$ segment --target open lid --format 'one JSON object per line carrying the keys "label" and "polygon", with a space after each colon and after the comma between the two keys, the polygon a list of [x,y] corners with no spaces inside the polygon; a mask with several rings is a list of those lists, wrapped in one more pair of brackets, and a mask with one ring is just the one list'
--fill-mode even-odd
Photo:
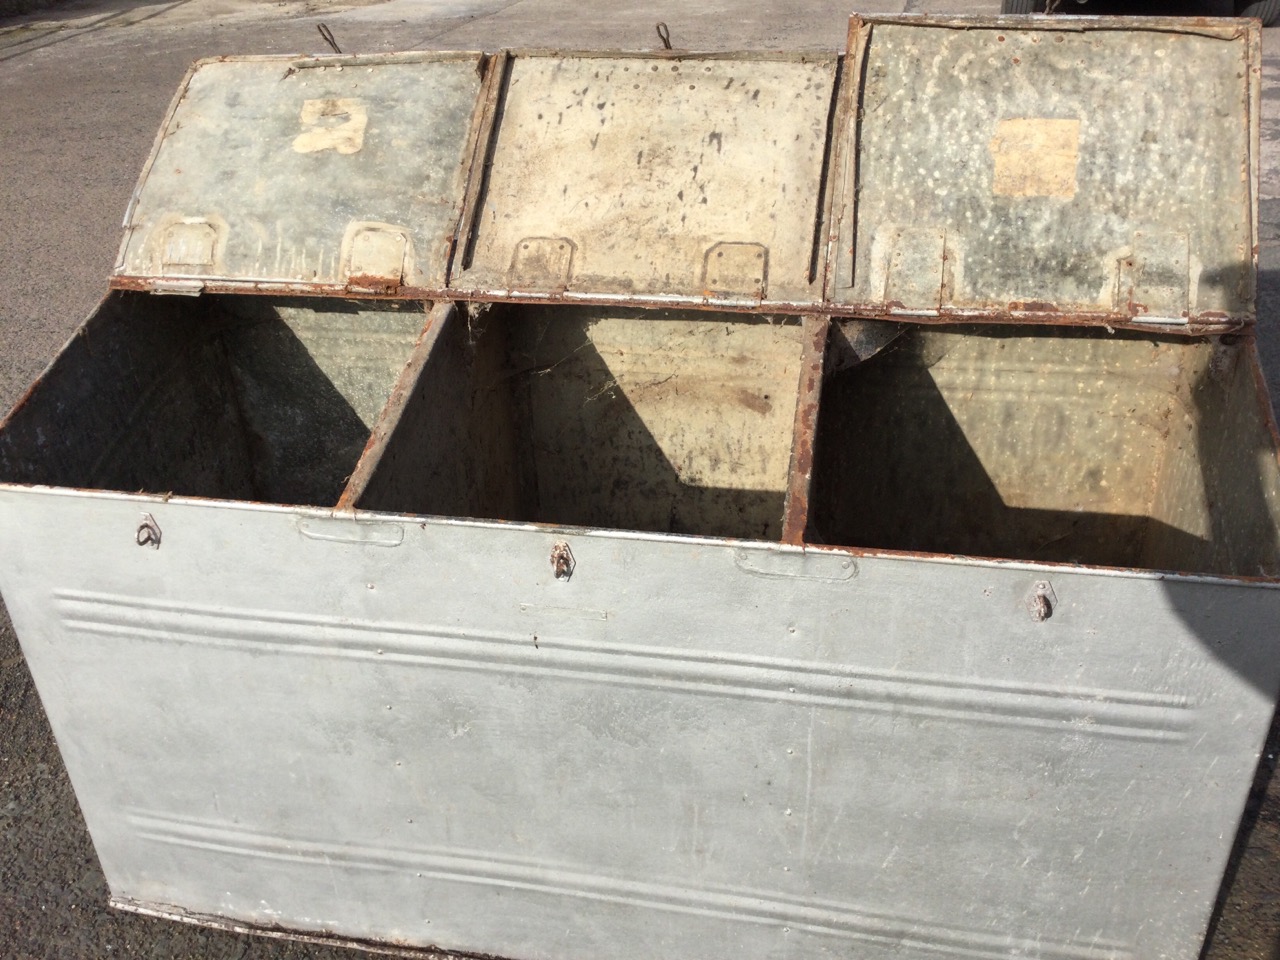
{"label": "open lid", "polygon": [[266,290],[369,293],[412,297],[443,290],[473,149],[485,58],[477,53],[443,54],[417,53],[375,56],[261,57],[208,60],[196,64],[177,94],[125,217],[125,234],[112,286],[174,292]]}
{"label": "open lid", "polygon": [[837,55],[580,54],[514,55],[510,61],[486,178],[474,210],[469,211],[470,242],[451,284],[458,294],[516,299],[557,297],[604,301],[750,305],[818,304],[821,300],[820,203],[824,160],[838,64]]}
{"label": "open lid", "polygon": [[835,242],[829,254],[827,292],[836,312],[862,315],[1175,325],[1189,332],[1238,327],[1254,320],[1260,36],[1256,21],[1054,17],[977,18],[853,18],[850,35],[850,75],[837,123]]}

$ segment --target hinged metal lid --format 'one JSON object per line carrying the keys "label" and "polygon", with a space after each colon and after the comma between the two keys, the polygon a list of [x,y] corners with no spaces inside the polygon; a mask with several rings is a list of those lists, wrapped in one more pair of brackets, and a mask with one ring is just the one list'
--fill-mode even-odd
{"label": "hinged metal lid", "polygon": [[471,242],[451,285],[461,295],[728,304],[819,304],[821,297],[820,206],[822,175],[838,58],[832,55],[634,55],[612,54],[517,55],[511,59],[486,181],[470,215]]}
{"label": "hinged metal lid", "polygon": [[1025,319],[1043,322],[1176,325],[1189,330],[1233,328],[1253,321],[1256,274],[1256,195],[1261,36],[1255,22],[1119,18],[853,18],[848,73],[837,130],[835,239],[828,264],[828,295],[839,311],[868,316]]}
{"label": "hinged metal lid", "polygon": [[416,53],[370,56],[218,59],[197,63],[178,92],[129,208],[113,286],[157,290],[280,290],[417,296],[443,290],[473,150],[485,58],[479,53],[441,54]]}

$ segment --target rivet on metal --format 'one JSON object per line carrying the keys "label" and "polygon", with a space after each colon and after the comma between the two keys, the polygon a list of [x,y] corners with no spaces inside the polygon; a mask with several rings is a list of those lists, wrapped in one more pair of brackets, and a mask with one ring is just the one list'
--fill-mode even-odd
{"label": "rivet on metal", "polygon": [[148,513],[143,513],[141,522],[136,533],[136,544],[143,547],[149,546],[157,550],[161,543],[161,531],[153,516]]}
{"label": "rivet on metal", "polygon": [[1056,601],[1056,596],[1051,585],[1048,581],[1038,581],[1033,586],[1033,590],[1027,601],[1027,605],[1032,618],[1035,622],[1042,622],[1051,617]]}
{"label": "rivet on metal", "polygon": [[576,564],[569,546],[566,542],[560,541],[555,543],[551,551],[550,560],[553,570],[556,579],[567,581],[572,575]]}

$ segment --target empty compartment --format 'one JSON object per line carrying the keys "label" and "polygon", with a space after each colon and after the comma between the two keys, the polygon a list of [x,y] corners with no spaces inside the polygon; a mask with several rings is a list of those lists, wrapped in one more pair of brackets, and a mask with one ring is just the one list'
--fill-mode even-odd
{"label": "empty compartment", "polygon": [[802,352],[799,320],[687,311],[642,311],[622,308],[498,306],[486,311],[453,314],[441,323],[429,359],[357,505],[364,509],[731,537],[777,539],[781,533]]}
{"label": "empty compartment", "polygon": [[1280,515],[1280,481],[1265,396],[1259,389],[1248,344],[1028,327],[916,328],[910,329],[885,351],[826,380],[821,397],[806,541],[860,547],[1247,576],[1280,574],[1277,519]]}
{"label": "empty compartment", "polygon": [[0,429],[0,482],[21,483],[311,505],[336,504],[398,375],[412,351],[425,321],[423,304],[229,296],[178,298],[113,292]]}

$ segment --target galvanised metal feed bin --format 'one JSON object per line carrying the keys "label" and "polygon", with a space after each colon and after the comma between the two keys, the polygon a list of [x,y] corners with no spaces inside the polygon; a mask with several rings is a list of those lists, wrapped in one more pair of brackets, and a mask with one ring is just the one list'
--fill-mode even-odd
{"label": "galvanised metal feed bin", "polygon": [[[131,205],[113,291],[0,428],[0,583],[118,907],[236,929],[527,958],[814,955],[1117,958],[1196,956],[1280,685],[1280,480],[1276,437],[1253,346],[1259,32],[1235,20],[854,20],[847,55],[528,54],[229,60],[199,64],[182,87]],[[1214,108],[1182,116],[1190,85]]]}

